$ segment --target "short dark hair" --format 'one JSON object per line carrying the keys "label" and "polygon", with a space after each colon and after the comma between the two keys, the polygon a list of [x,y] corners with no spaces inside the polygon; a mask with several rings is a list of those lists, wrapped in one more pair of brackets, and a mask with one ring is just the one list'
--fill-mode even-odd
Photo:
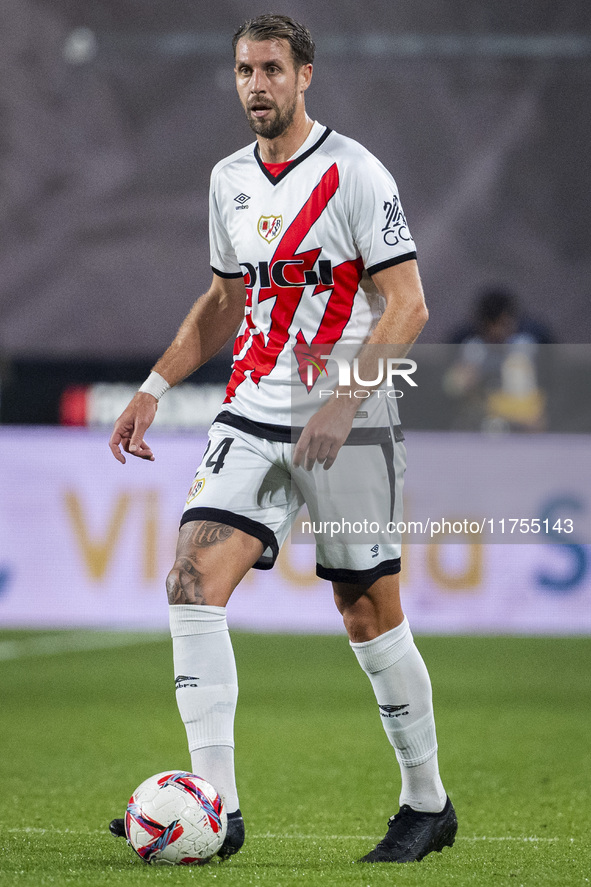
{"label": "short dark hair", "polygon": [[262,14],[243,23],[233,36],[232,44],[235,57],[237,44],[240,39],[245,38],[255,41],[261,41],[275,39],[284,39],[289,43],[295,66],[299,68],[303,65],[313,63],[315,50],[315,44],[308,29],[288,16],[275,14]]}

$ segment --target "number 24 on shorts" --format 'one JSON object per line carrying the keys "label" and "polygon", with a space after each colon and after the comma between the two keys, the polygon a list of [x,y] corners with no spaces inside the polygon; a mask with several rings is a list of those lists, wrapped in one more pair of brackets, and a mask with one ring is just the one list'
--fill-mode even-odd
{"label": "number 24 on shorts", "polygon": [[225,459],[234,440],[232,437],[226,437],[217,445],[209,457],[208,454],[211,447],[211,440],[209,441],[204,454],[205,464],[205,468],[212,468],[212,474],[218,474],[223,467]]}

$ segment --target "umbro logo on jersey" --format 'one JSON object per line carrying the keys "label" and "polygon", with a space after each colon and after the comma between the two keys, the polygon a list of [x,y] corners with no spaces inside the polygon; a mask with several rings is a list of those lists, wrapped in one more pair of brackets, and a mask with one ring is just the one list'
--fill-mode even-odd
{"label": "umbro logo on jersey", "polygon": [[257,229],[259,234],[265,241],[270,242],[278,237],[283,227],[283,220],[282,216],[261,216],[259,219]]}
{"label": "umbro logo on jersey", "polygon": [[372,558],[374,558],[378,556],[379,552],[379,544],[376,544],[370,549],[372,553]]}
{"label": "umbro logo on jersey", "polygon": [[247,202],[252,198],[244,193],[242,192],[233,199],[239,204],[235,209],[237,210],[244,209],[249,209]]}

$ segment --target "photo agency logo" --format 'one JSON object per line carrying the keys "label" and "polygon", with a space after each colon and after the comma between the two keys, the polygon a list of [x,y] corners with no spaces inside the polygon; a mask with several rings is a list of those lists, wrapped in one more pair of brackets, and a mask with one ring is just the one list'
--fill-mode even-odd
{"label": "photo agency logo", "polygon": [[[322,380],[316,392],[319,399],[330,397],[354,397],[358,399],[366,399],[374,394],[378,397],[387,397],[395,400],[404,396],[404,390],[396,387],[397,383],[403,382],[410,387],[418,387],[417,382],[411,377],[417,369],[417,362],[409,358],[395,357],[380,357],[372,359],[356,357],[351,359],[343,355],[333,354],[308,355],[304,357],[306,363],[305,382],[308,391],[312,391],[318,379]],[[323,382],[333,382],[332,387],[320,387]],[[327,366],[327,361],[333,361],[332,367]],[[369,374],[374,378],[363,378]],[[362,360],[364,368],[360,366]]]}

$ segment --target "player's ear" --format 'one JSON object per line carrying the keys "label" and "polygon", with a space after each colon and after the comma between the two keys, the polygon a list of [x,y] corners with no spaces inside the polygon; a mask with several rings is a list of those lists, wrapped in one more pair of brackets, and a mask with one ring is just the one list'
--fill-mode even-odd
{"label": "player's ear", "polygon": [[305,64],[300,67],[298,74],[300,89],[301,92],[305,92],[309,86],[312,78],[313,68],[312,64]]}

